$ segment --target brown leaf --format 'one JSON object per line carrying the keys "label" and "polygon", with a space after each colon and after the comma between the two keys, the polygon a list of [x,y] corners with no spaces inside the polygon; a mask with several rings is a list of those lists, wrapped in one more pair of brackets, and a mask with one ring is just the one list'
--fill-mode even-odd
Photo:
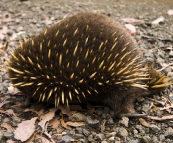
{"label": "brown leaf", "polygon": [[8,139],[6,143],[18,143],[18,141],[14,141],[10,139],[9,141]]}
{"label": "brown leaf", "polygon": [[53,118],[51,121],[50,119],[49,126],[52,126],[52,128],[56,129],[57,131],[60,124],[60,120],[56,119],[58,118]]}
{"label": "brown leaf", "polygon": [[30,138],[33,133],[34,133],[35,129],[35,122],[37,119],[37,117],[32,118],[31,120],[27,120],[23,121],[22,122],[18,124],[18,126],[14,132],[14,135],[15,139],[20,140],[23,142]]}
{"label": "brown leaf", "polygon": [[40,115],[40,119],[41,121],[37,124],[40,125],[43,130],[44,130],[44,129],[46,122],[50,121],[54,116],[56,111],[58,110],[55,108],[51,109],[49,109],[51,110],[47,113],[41,116]]}
{"label": "brown leaf", "polygon": [[66,122],[67,125],[75,127],[84,126],[86,124],[83,122],[72,122],[68,121],[70,122]]}
{"label": "brown leaf", "polygon": [[42,109],[41,109],[38,111],[33,108],[27,108],[23,111],[26,112],[30,111],[35,113],[39,116],[43,114],[44,110]]}
{"label": "brown leaf", "polygon": [[13,95],[19,93],[19,90],[16,88],[11,85],[13,84],[10,84],[9,88],[8,86],[8,93],[12,94]]}
{"label": "brown leaf", "polygon": [[116,132],[113,132],[109,133],[105,133],[105,134],[114,136],[118,133]]}
{"label": "brown leaf", "polygon": [[131,36],[132,35],[136,34],[136,27],[134,25],[130,24],[125,24],[125,27],[131,32]]}
{"label": "brown leaf", "polygon": [[150,119],[161,121],[166,120],[173,119],[173,115],[168,116],[159,117],[153,116],[148,116],[149,120]]}
{"label": "brown leaf", "polygon": [[0,40],[4,40],[5,39],[5,35],[4,34],[0,32]]}
{"label": "brown leaf", "polygon": [[160,16],[160,17],[153,21],[152,24],[159,24],[160,22],[164,22],[165,18],[162,16]]}
{"label": "brown leaf", "polygon": [[139,121],[143,126],[148,127],[150,126],[150,123],[149,123],[142,118],[139,118]]}
{"label": "brown leaf", "polygon": [[0,126],[8,130],[8,131],[13,130],[13,127],[7,123],[3,122]]}
{"label": "brown leaf", "polygon": [[7,114],[5,115],[12,116],[10,115],[16,116],[16,115],[12,109],[9,109],[5,111],[4,110],[0,110],[0,113]]}
{"label": "brown leaf", "polygon": [[131,18],[123,18],[119,20],[129,23],[136,23],[143,22],[145,21],[137,19]]}
{"label": "brown leaf", "polygon": [[173,15],[173,10],[171,9],[167,11],[167,13],[169,16]]}
{"label": "brown leaf", "polygon": [[53,143],[44,137],[42,136],[41,136],[40,138],[42,142],[43,143]]}
{"label": "brown leaf", "polygon": [[61,125],[65,128],[69,130],[72,130],[72,128],[67,125],[62,118],[61,120],[60,118],[61,124]]}
{"label": "brown leaf", "polygon": [[0,103],[0,107],[1,109],[3,105],[4,107],[4,105],[9,103],[13,101],[4,101]]}

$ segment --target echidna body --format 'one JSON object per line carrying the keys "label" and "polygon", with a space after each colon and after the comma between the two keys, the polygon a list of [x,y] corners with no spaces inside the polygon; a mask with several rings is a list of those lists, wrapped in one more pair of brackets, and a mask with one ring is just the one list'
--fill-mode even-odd
{"label": "echidna body", "polygon": [[44,101],[53,102],[57,107],[59,103],[68,104],[72,102],[88,102],[86,101],[101,102],[107,104],[114,110],[115,114],[133,112],[133,101],[138,97],[144,95],[149,94],[153,87],[154,88],[161,89],[171,84],[169,78],[160,73],[158,73],[153,69],[149,69],[146,65],[145,61],[137,44],[131,37],[131,35],[119,24],[113,20],[105,16],[89,13],[81,13],[74,16],[66,18],[55,25],[49,28],[35,37],[28,40],[21,44],[13,53],[9,63],[9,75],[12,82],[17,88],[28,95],[32,96],[40,101]]}

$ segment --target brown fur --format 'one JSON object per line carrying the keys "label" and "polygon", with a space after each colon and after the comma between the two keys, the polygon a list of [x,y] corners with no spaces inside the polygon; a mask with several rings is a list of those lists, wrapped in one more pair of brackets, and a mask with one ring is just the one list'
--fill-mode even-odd
{"label": "brown fur", "polygon": [[[58,102],[66,104],[79,101],[81,102],[92,101],[105,103],[114,109],[115,114],[134,112],[133,103],[136,98],[140,96],[150,94],[149,88],[151,89],[152,87],[158,80],[150,84],[150,76],[155,76],[154,72],[149,73],[149,68],[145,66],[146,64],[141,52],[136,43],[131,36],[120,24],[105,16],[88,13],[81,13],[65,19],[33,38],[25,42],[15,50],[9,64],[9,73],[12,83],[23,92],[32,96],[39,100],[52,102],[58,105]],[[163,82],[163,88],[172,83],[170,83],[167,79],[166,86]],[[159,75],[157,78],[163,77],[165,75]],[[70,98],[70,92],[72,95],[72,102]]]}

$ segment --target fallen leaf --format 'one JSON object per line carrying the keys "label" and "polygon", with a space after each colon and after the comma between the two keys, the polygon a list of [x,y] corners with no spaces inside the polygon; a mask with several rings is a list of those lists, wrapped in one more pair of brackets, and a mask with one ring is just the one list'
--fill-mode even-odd
{"label": "fallen leaf", "polygon": [[35,130],[35,122],[37,119],[37,117],[32,118],[31,120],[27,120],[23,121],[22,122],[18,124],[18,126],[14,132],[14,135],[15,139],[20,140],[23,142],[29,139],[34,132]]}
{"label": "fallen leaf", "polygon": [[160,22],[164,22],[165,18],[162,16],[152,22],[152,24],[159,24]]}
{"label": "fallen leaf", "polygon": [[143,20],[133,19],[135,18],[123,18],[119,20],[129,23],[134,23],[145,22]]}
{"label": "fallen leaf", "polygon": [[72,121],[78,121],[76,122],[81,121],[85,121],[86,117],[86,116],[80,113],[76,113],[74,112],[70,117],[69,115],[69,120]]}
{"label": "fallen leaf", "polygon": [[49,112],[45,114],[40,116],[40,120],[42,120],[37,124],[40,125],[43,130],[44,130],[44,129],[46,122],[50,121],[54,116],[56,111],[58,110],[55,108],[52,109],[51,108]]}
{"label": "fallen leaf", "polygon": [[5,35],[2,33],[0,33],[0,40],[4,41],[3,40],[5,39]]}
{"label": "fallen leaf", "polygon": [[10,86],[8,88],[8,93],[13,95],[19,93],[19,90],[16,88],[12,86],[12,84],[10,84]]}
{"label": "fallen leaf", "polygon": [[0,126],[8,130],[9,131],[14,129],[10,124],[3,122]]}
{"label": "fallen leaf", "polygon": [[118,133],[116,132],[113,132],[109,133],[105,133],[105,134],[114,136]]}
{"label": "fallen leaf", "polygon": [[4,110],[0,110],[0,114],[1,113],[5,114],[9,116],[14,115],[12,116],[17,116],[12,109],[9,109],[5,111]]}
{"label": "fallen leaf", "polygon": [[136,27],[134,25],[130,24],[125,24],[125,27],[131,32],[131,36],[132,35],[136,34]]}
{"label": "fallen leaf", "polygon": [[8,139],[6,143],[18,143],[18,141],[14,141],[10,139],[9,141]]}
{"label": "fallen leaf", "polygon": [[[48,132],[44,132],[44,136],[45,134],[46,136],[49,140],[46,139],[45,141],[43,140],[41,141],[45,143],[46,142],[50,140],[52,142],[50,143],[55,143],[52,137]],[[43,138],[42,136],[41,138]]]}
{"label": "fallen leaf", "polygon": [[61,124],[61,125],[65,128],[69,130],[72,130],[72,128],[67,125],[62,118],[61,120],[60,118]]}
{"label": "fallen leaf", "polygon": [[49,126],[52,126],[52,128],[56,129],[57,131],[60,124],[60,120],[56,119],[58,118],[53,118],[51,121],[50,119]]}
{"label": "fallen leaf", "polygon": [[150,126],[150,124],[142,118],[139,118],[139,121],[143,126],[148,127]]}
{"label": "fallen leaf", "polygon": [[47,139],[46,138],[41,136],[40,138],[42,142],[43,143],[53,143]]}
{"label": "fallen leaf", "polygon": [[169,16],[173,15],[173,10],[171,9],[167,11],[167,13]]}
{"label": "fallen leaf", "polygon": [[43,111],[45,110],[41,109],[38,111],[37,111],[33,108],[27,108],[22,112],[26,112],[30,111],[35,113],[39,116],[43,114],[45,112]]}
{"label": "fallen leaf", "polygon": [[171,115],[169,116],[158,117],[156,116],[148,116],[149,119],[157,120],[160,121],[173,119],[173,115]]}
{"label": "fallen leaf", "polygon": [[72,122],[68,121],[70,122],[66,122],[67,125],[75,127],[84,126],[86,124],[83,122]]}
{"label": "fallen leaf", "polygon": [[4,105],[9,103],[13,101],[4,101],[0,103],[0,107],[1,109],[3,105],[4,107]]}

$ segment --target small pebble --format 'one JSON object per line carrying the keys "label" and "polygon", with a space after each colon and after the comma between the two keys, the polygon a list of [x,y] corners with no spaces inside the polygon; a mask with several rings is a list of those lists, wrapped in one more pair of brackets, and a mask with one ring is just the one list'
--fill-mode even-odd
{"label": "small pebble", "polygon": [[157,125],[153,124],[151,124],[150,127],[151,130],[157,133],[158,132],[161,130]]}
{"label": "small pebble", "polygon": [[122,127],[119,127],[114,130],[117,132],[118,132],[118,134],[124,138],[126,138],[128,135],[128,133],[126,129]]}
{"label": "small pebble", "polygon": [[66,142],[71,142],[71,138],[72,139],[70,136],[66,135],[65,134],[62,138],[63,141]]}
{"label": "small pebble", "polygon": [[16,116],[12,116],[13,121],[17,123],[20,123],[21,122],[21,118],[20,118]]}
{"label": "small pebble", "polygon": [[92,127],[97,128],[99,127],[99,120],[95,119],[92,119],[91,116],[87,116],[86,121],[88,125]]}
{"label": "small pebble", "polygon": [[105,126],[104,125],[100,125],[100,128],[101,132],[105,132]]}
{"label": "small pebble", "polygon": [[100,133],[96,135],[97,138],[102,141],[105,137],[103,133]]}
{"label": "small pebble", "polygon": [[165,140],[165,136],[164,135],[160,135],[159,138],[160,141],[164,141]]}
{"label": "small pebble", "polygon": [[7,131],[6,133],[5,131],[3,135],[5,135],[3,136],[9,139],[11,139],[13,136],[13,131]]}
{"label": "small pebble", "polygon": [[108,114],[110,109],[107,107],[104,108],[104,113],[107,114]]}
{"label": "small pebble", "polygon": [[112,137],[108,138],[109,141],[114,141],[115,139],[113,135]]}
{"label": "small pebble", "polygon": [[150,136],[143,136],[142,138],[142,142],[145,143],[150,143],[151,141],[151,140]]}
{"label": "small pebble", "polygon": [[83,134],[88,137],[90,134],[90,133],[87,129],[83,129]]}
{"label": "small pebble", "polygon": [[129,119],[128,117],[122,117],[122,120],[119,122],[124,125],[126,126],[124,127],[128,127]]}
{"label": "small pebble", "polygon": [[82,134],[83,133],[83,129],[80,127],[76,127],[76,130],[80,133]]}
{"label": "small pebble", "polygon": [[93,135],[92,134],[88,136],[88,141],[92,142],[93,140]]}
{"label": "small pebble", "polygon": [[85,116],[83,114],[79,113],[74,113],[73,115],[69,116],[69,120],[74,122],[85,121]]}
{"label": "small pebble", "polygon": [[1,140],[4,134],[4,131],[2,130],[0,130],[0,140]]}
{"label": "small pebble", "polygon": [[168,127],[164,133],[165,137],[168,138],[172,139],[173,137],[173,128],[169,127]]}
{"label": "small pebble", "polygon": [[102,109],[98,109],[97,111],[96,109],[96,113],[99,117],[100,116],[103,114],[103,110]]}

